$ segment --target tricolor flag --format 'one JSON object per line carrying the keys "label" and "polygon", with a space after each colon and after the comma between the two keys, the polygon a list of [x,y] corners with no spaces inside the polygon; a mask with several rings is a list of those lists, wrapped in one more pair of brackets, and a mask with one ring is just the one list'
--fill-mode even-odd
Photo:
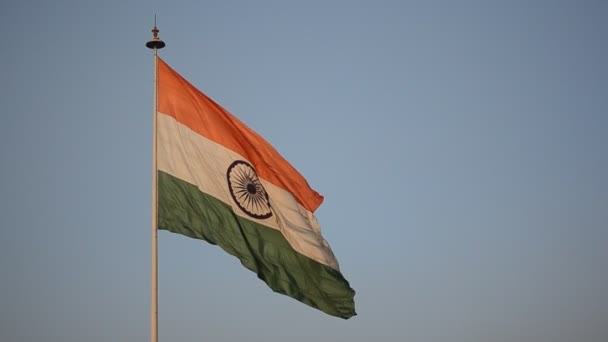
{"label": "tricolor flag", "polygon": [[157,161],[158,165],[158,228],[200,239],[219,246],[228,253],[237,257],[245,267],[252,271],[274,291],[287,295],[333,316],[349,318],[355,315],[354,291],[339,270],[338,263],[330,247],[321,234],[320,228],[313,214],[324,198],[310,187],[304,177],[280,155],[267,141],[197,89],[159,58],[158,65]]}

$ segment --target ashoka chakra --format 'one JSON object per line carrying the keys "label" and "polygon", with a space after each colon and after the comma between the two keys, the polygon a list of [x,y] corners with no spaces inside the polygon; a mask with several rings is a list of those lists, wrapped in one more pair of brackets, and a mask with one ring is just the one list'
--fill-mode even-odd
{"label": "ashoka chakra", "polygon": [[252,217],[258,219],[264,219],[272,216],[268,196],[252,166],[248,163],[241,160],[236,160],[227,168],[227,180],[230,193],[234,201],[243,212]]}

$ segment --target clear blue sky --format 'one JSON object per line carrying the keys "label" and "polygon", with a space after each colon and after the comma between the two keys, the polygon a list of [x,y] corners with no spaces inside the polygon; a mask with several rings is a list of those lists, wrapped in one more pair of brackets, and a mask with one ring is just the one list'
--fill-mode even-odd
{"label": "clear blue sky", "polygon": [[163,231],[160,235],[160,341],[287,341],[606,342],[608,338],[608,50],[608,2],[582,1],[277,1],[4,1],[0,6],[1,77],[0,90],[0,341],[146,341],[148,337],[153,54],[145,46],[157,12],[161,38],[168,43],[161,56],[185,77],[268,139],[327,198],[316,214],[347,278],[355,289],[358,316],[344,322],[271,291],[235,259],[214,246]]}

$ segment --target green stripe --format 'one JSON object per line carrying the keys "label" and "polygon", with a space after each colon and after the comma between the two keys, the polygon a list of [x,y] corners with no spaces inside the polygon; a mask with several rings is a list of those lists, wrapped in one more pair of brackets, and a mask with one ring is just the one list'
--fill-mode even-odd
{"label": "green stripe", "polygon": [[354,302],[354,291],[340,272],[317,262],[295,251],[279,231],[245,219],[235,214],[229,205],[211,196],[199,191],[197,187],[163,172],[158,172],[158,228],[206,241],[218,245],[227,252],[237,257],[245,267],[252,271],[274,291],[291,297],[331,315],[347,319],[355,315]]}

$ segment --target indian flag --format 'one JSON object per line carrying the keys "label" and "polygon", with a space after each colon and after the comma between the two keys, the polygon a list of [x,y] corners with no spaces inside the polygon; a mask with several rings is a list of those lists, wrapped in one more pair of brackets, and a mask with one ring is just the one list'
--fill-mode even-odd
{"label": "indian flag", "polygon": [[355,292],[340,272],[337,260],[326,240],[322,237],[320,227],[313,213],[323,201],[323,197],[311,188],[301,174],[292,166],[264,139],[211,99],[197,89],[159,58],[158,63],[157,161],[158,165],[158,228],[209,242],[220,247],[240,260],[243,266],[252,271],[274,291],[291,297],[333,316],[348,318],[355,315],[354,298]]}

